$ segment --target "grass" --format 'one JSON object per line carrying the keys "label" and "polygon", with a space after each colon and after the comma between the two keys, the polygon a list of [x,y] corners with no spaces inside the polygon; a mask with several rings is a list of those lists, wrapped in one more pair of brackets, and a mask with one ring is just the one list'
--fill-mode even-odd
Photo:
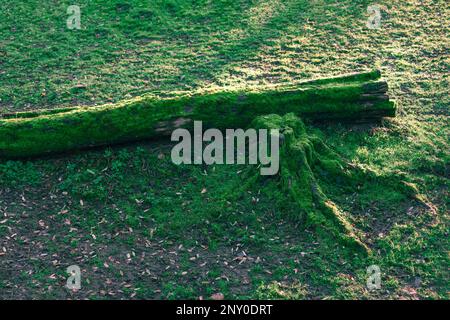
{"label": "grass", "polygon": [[[324,181],[324,189],[345,212],[354,225],[363,232],[375,254],[368,258],[354,256],[334,243],[326,242],[293,218],[296,207],[287,199],[281,202],[274,180],[254,187],[237,202],[221,206],[223,195],[240,184],[243,166],[174,166],[169,159],[171,145],[161,140],[30,161],[0,161],[0,298],[117,298],[207,298],[220,291],[226,298],[343,299],[448,299],[448,252],[449,160],[448,39],[449,9],[445,1],[377,1],[382,7],[381,29],[366,28],[368,1],[230,1],[182,0],[160,1],[77,1],[82,11],[82,30],[66,29],[66,8],[74,3],[32,0],[18,4],[7,1],[0,3],[0,111],[5,112],[113,102],[152,91],[260,85],[380,68],[390,85],[390,95],[400,106],[399,116],[380,125],[362,126],[330,123],[308,127],[348,160],[384,174],[401,174],[416,184],[429,201],[428,207],[382,185],[367,184],[356,190],[345,188],[336,181]],[[66,267],[75,264],[82,268],[82,289],[75,293],[65,289]],[[382,289],[368,291],[366,268],[374,263],[382,268]]]}

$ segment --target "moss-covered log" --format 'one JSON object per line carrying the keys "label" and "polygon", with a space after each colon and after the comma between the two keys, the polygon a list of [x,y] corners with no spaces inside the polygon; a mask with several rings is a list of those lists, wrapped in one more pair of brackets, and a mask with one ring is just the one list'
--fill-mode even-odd
{"label": "moss-covered log", "polygon": [[[371,252],[364,242],[359,231],[354,228],[347,215],[339,209],[322,190],[323,176],[330,177],[338,176],[351,186],[356,186],[369,179],[382,179],[381,183],[390,185],[423,201],[414,186],[394,177],[380,177],[369,170],[350,165],[315,136],[307,134],[305,126],[299,117],[317,120],[341,120],[364,121],[395,115],[395,104],[388,99],[386,82],[380,80],[380,73],[375,71],[332,78],[321,79],[292,84],[249,89],[155,94],[113,104],[93,107],[78,107],[7,114],[0,115],[0,158],[17,158],[41,155],[77,149],[168,135],[176,128],[183,127],[190,128],[194,120],[202,120],[204,127],[231,128],[279,129],[283,137],[280,152],[280,172],[275,178],[283,191],[283,200],[288,197],[295,201],[299,218],[315,228],[319,234],[365,254]],[[245,181],[226,196],[239,197],[243,191],[262,178],[254,167],[249,167]]]}
{"label": "moss-covered log", "polygon": [[353,120],[358,121],[371,120],[395,115],[395,104],[388,99],[386,82],[380,80],[380,72],[374,71],[338,77],[307,81],[294,84],[273,86],[262,88],[188,92],[182,92],[169,94],[149,95],[118,103],[92,107],[67,108],[0,115],[0,158],[18,158],[43,155],[94,146],[98,146],[155,137],[170,134],[174,128],[183,127],[189,128],[194,120],[203,120],[204,127],[227,128],[246,128],[256,116],[273,113],[282,115],[291,112],[303,117],[312,119]]}

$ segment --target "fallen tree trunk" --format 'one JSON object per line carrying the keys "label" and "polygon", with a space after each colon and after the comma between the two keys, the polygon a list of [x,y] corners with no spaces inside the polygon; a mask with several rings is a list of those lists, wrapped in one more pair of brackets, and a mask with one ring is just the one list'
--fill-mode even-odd
{"label": "fallen tree trunk", "polygon": [[[296,218],[315,228],[320,236],[331,241],[331,245],[336,242],[363,254],[370,254],[371,250],[365,242],[363,233],[354,226],[350,215],[344,212],[324,193],[323,184],[327,179],[334,182],[338,178],[346,185],[356,188],[373,180],[377,185],[388,185],[422,201],[417,189],[411,184],[395,177],[383,177],[367,169],[351,165],[326,145],[318,136],[308,134],[301,118],[316,120],[336,120],[369,121],[395,115],[395,104],[388,98],[386,82],[380,80],[380,73],[376,71],[321,79],[292,84],[249,89],[155,94],[113,104],[93,107],[72,107],[49,110],[42,110],[0,115],[0,158],[20,158],[54,153],[77,149],[169,135],[175,128],[190,128],[195,120],[203,121],[203,127],[225,128],[248,128],[279,129],[284,138],[280,151],[280,172],[272,177],[281,189],[282,202],[287,194],[297,205]],[[262,178],[250,165],[241,184],[226,194],[224,203],[245,193],[251,186]]]}
{"label": "fallen tree trunk", "polygon": [[0,115],[0,158],[21,158],[67,151],[88,147],[98,146],[169,135],[176,128],[190,128],[194,120],[203,121],[204,127],[225,128],[246,128],[258,115],[271,114],[281,115],[292,112],[301,117],[317,120],[344,120],[367,121],[395,115],[395,106],[387,94],[387,83],[380,80],[380,71],[374,71],[338,77],[307,81],[289,85],[281,85],[262,88],[200,92],[182,92],[170,94],[149,95],[117,103],[93,107],[82,107],[35,111]]}

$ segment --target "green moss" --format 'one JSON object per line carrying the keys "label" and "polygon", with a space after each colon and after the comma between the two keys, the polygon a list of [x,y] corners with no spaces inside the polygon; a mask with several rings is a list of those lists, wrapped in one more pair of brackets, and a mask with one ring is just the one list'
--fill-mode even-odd
{"label": "green moss", "polygon": [[[342,211],[323,191],[320,182],[324,176],[330,179],[338,177],[344,180],[345,184],[355,188],[369,181],[393,187],[408,196],[427,204],[427,200],[419,192],[413,184],[405,181],[405,177],[397,175],[382,176],[371,170],[351,165],[335,152],[328,147],[319,137],[307,133],[304,123],[293,112],[283,116],[272,114],[257,117],[250,126],[259,129],[279,129],[282,136],[282,142],[280,152],[280,172],[276,178],[283,191],[280,195],[285,199],[285,195],[289,194],[297,206],[297,215],[295,219],[304,222],[306,226],[312,226],[318,234],[325,238],[336,241],[351,249],[364,254],[370,254],[371,250],[363,241],[360,236],[363,233],[356,229]],[[232,196],[239,196],[242,192],[261,180],[259,173],[251,168],[241,189],[234,192]]]}

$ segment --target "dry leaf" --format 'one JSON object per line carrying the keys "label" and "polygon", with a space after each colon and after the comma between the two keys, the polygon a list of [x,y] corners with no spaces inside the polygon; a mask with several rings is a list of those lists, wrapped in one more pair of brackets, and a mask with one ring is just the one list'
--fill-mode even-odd
{"label": "dry leaf", "polygon": [[224,300],[224,295],[221,293],[216,293],[210,296],[212,297],[209,297],[213,300]]}

